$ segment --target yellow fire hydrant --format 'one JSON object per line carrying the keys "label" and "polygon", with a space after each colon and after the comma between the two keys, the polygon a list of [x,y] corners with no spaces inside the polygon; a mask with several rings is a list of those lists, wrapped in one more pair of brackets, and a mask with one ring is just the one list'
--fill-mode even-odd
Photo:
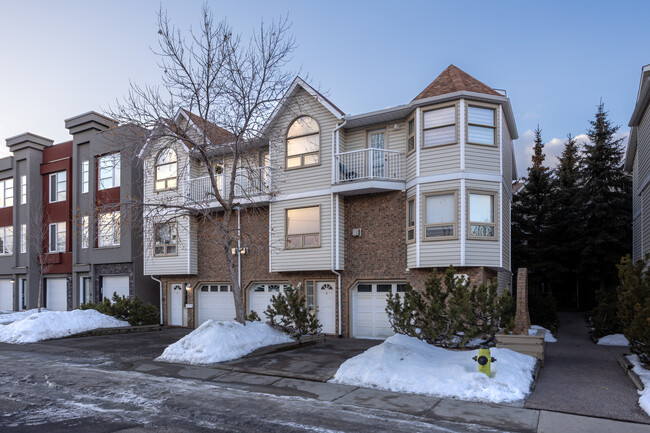
{"label": "yellow fire hydrant", "polygon": [[489,347],[485,345],[480,345],[478,356],[474,356],[473,360],[478,362],[478,368],[479,372],[486,374],[487,376],[491,378],[491,363],[496,362],[496,359],[491,356]]}

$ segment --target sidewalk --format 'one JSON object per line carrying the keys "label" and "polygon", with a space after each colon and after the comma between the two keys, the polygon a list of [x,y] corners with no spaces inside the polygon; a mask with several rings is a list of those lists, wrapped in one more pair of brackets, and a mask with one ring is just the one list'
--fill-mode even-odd
{"label": "sidewalk", "polygon": [[580,313],[559,313],[558,343],[547,343],[545,367],[541,369],[535,390],[526,403],[525,408],[545,410],[650,424],[650,417],[639,407],[637,390],[618,365],[617,358],[618,354],[630,352],[627,347],[602,346],[596,345],[591,341],[585,321]]}

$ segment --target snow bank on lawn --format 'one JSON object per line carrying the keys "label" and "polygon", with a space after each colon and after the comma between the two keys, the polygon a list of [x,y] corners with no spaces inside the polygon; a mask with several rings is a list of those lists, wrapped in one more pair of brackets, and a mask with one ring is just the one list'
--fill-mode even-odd
{"label": "snow bank on lawn", "polygon": [[161,356],[155,360],[170,362],[196,364],[210,364],[239,358],[261,347],[277,344],[294,342],[289,336],[261,322],[247,322],[245,326],[235,321],[218,321],[208,320],[198,328],[175,343],[167,347]]}
{"label": "snow bank on lawn", "polygon": [[629,342],[626,337],[622,334],[614,334],[608,335],[603,337],[599,339],[597,343],[598,345],[615,346],[629,346]]}
{"label": "snow bank on lawn", "polygon": [[545,338],[544,341],[546,342],[550,342],[554,343],[558,340],[552,335],[551,331],[541,326],[537,325],[531,325],[530,329],[529,330],[529,335],[535,334],[534,330],[546,330]]}
{"label": "snow bank on lawn", "polygon": [[494,402],[509,402],[523,399],[528,393],[533,380],[532,374],[537,360],[530,356],[517,353],[508,349],[491,349],[492,356],[498,360],[492,366],[492,379],[478,372],[478,364],[471,358],[478,354],[478,350],[464,351],[448,350],[430,345],[416,338],[397,334],[363,353],[344,362],[340,367],[331,382],[403,392],[422,394],[444,397],[454,397],[467,400],[478,400]]}
{"label": "snow bank on lawn", "polygon": [[0,342],[11,343],[30,343],[50,339],[59,338],[99,328],[118,327],[129,326],[129,323],[100,313],[95,310],[74,310],[72,311],[43,311],[39,313],[35,313],[7,325],[0,326]]}
{"label": "snow bank on lawn", "polygon": [[633,370],[639,377],[643,383],[644,387],[644,391],[638,391],[639,396],[640,394],[639,403],[640,407],[650,416],[650,370],[645,369],[639,359],[637,355],[629,355],[628,358],[634,366]]}
{"label": "snow bank on lawn", "polygon": [[[38,312],[38,309],[30,309],[32,310],[18,311],[20,312],[8,311],[0,311],[0,325],[4,325],[19,320],[23,319],[32,315]],[[41,307],[41,312],[49,311],[46,309]]]}

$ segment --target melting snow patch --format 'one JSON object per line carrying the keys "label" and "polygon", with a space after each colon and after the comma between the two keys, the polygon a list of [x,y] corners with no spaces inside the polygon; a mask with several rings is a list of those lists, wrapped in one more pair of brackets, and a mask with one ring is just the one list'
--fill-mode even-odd
{"label": "melting snow patch", "polygon": [[599,339],[597,343],[598,345],[615,346],[629,346],[629,342],[626,337],[622,334],[614,334],[608,335],[603,337]]}
{"label": "melting snow patch", "polygon": [[160,361],[194,364],[211,364],[239,358],[261,347],[278,344],[294,342],[290,337],[266,324],[258,322],[247,322],[245,326],[235,321],[218,321],[208,320],[198,328],[175,343],[167,347],[161,356],[155,360]]}
{"label": "melting snow patch", "polygon": [[639,396],[640,394],[639,403],[640,407],[650,416],[650,371],[642,366],[642,364],[637,355],[629,355],[628,358],[634,366],[633,370],[639,377],[643,383],[644,387],[644,391],[638,391]]}
{"label": "melting snow patch", "polygon": [[498,403],[521,400],[528,394],[533,380],[533,372],[536,362],[535,358],[506,349],[491,349],[492,356],[498,360],[492,366],[492,379],[478,372],[478,364],[471,358],[478,354],[478,350],[462,351],[444,349],[430,345],[416,338],[397,334],[363,353],[344,362],[340,367],[331,382],[393,391],[472,400],[478,400]]}
{"label": "melting snow patch", "polygon": [[557,342],[557,339],[552,335],[551,331],[541,326],[537,325],[531,325],[530,329],[529,330],[529,335],[531,335],[535,334],[535,330],[546,330],[544,341],[553,343]]}
{"label": "melting snow patch", "polygon": [[[30,309],[32,310],[18,311],[20,312],[6,311],[0,311],[0,325],[4,325],[23,319],[32,315],[38,312],[38,309]],[[49,310],[44,308],[41,308],[41,312],[45,312]]]}
{"label": "melting snow patch", "polygon": [[91,330],[101,328],[129,326],[129,323],[98,312],[94,310],[74,310],[72,311],[43,311],[39,313],[35,313],[6,325],[0,325],[0,342],[11,343],[30,343],[44,340],[64,337]]}

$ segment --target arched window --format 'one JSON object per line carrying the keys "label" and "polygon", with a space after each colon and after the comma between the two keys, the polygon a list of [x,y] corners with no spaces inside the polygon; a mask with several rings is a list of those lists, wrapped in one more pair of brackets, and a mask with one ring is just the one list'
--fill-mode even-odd
{"label": "arched window", "polygon": [[318,123],[312,117],[306,116],[302,116],[295,120],[290,127],[287,134],[286,157],[286,168],[289,169],[315,165],[320,164],[320,136]]}
{"label": "arched window", "polygon": [[172,148],[164,148],[157,156],[155,170],[155,191],[159,191],[176,189],[177,185],[177,154]]}

